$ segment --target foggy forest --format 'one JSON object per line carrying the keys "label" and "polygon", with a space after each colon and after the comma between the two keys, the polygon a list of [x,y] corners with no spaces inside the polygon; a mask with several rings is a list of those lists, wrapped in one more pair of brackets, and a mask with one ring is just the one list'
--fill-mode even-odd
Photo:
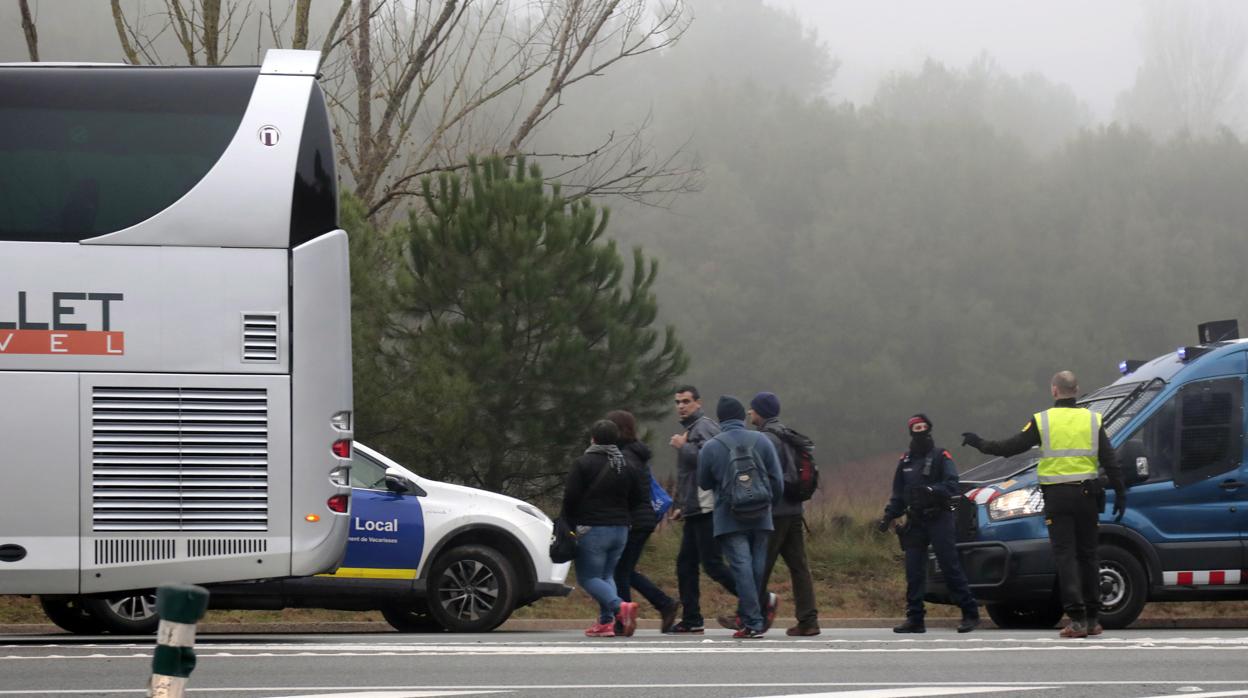
{"label": "foggy forest", "polygon": [[[1248,212],[1244,66],[1248,17],[1233,3],[1138,3],[1127,22],[1135,58],[1129,81],[1110,94],[1089,95],[1040,70],[1014,71],[968,28],[968,60],[953,61],[904,46],[905,65],[873,67],[869,88],[848,90],[838,46],[806,12],[818,4],[735,0],[445,1],[187,2],[183,1],[29,2],[0,4],[0,61],[93,61],[167,65],[257,64],[266,47],[323,49],[323,82],[334,116],[344,227],[352,234],[358,437],[425,474],[518,493],[549,490],[583,444],[584,429],[608,409],[623,406],[645,417],[659,470],[670,469],[671,391],[680,382],[698,385],[711,412],[717,395],[773,391],[782,400],[782,421],[814,438],[829,487],[884,480],[907,441],[906,418],[924,411],[963,471],[983,458],[957,445],[959,431],[1004,437],[1049,403],[1048,379],[1058,369],[1074,370],[1086,391],[1115,380],[1120,359],[1146,359],[1196,341],[1197,323],[1241,316],[1248,277],[1237,272]],[[467,184],[490,155],[540,168],[540,178],[618,249],[602,269],[626,291],[617,309],[649,332],[630,357],[584,352],[633,371],[616,377],[607,366],[560,359],[563,383],[538,391],[522,379],[523,366],[478,354],[476,370],[422,344],[419,309],[435,290],[410,254],[436,242],[439,194],[451,179]],[[1054,58],[1063,52],[1062,36],[1051,37]]]}

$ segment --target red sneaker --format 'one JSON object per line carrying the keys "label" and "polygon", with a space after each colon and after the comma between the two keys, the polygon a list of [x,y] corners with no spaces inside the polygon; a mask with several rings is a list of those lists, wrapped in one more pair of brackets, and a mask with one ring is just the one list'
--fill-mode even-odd
{"label": "red sneaker", "polygon": [[748,627],[744,627],[736,631],[733,635],[733,639],[759,639],[763,637],[764,633],[759,631],[754,630]]}
{"label": "red sneaker", "polygon": [[622,635],[626,637],[631,637],[634,633],[636,628],[638,613],[638,604],[634,602],[621,602],[618,614],[617,619],[622,625]]}
{"label": "red sneaker", "polygon": [[779,597],[774,593],[768,592],[768,601],[764,609],[764,622],[763,631],[764,633],[771,628],[777,615],[779,604]]}
{"label": "red sneaker", "polygon": [[584,632],[587,637],[615,637],[614,624],[613,620],[606,623],[594,623]]}

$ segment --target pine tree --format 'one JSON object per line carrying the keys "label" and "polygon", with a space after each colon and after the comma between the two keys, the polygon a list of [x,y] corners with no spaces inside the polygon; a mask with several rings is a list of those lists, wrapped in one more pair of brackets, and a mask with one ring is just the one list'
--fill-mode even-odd
{"label": "pine tree", "polygon": [[674,381],[689,363],[673,327],[655,328],[657,262],[635,247],[629,264],[605,234],[610,214],[587,201],[566,201],[557,185],[547,188],[537,167],[495,157],[471,164],[466,178],[448,175],[423,181],[424,210],[413,211],[399,233],[407,247],[406,266],[398,275],[395,291],[399,312],[392,335],[382,343],[395,371],[407,385],[393,385],[412,401],[408,421],[382,439],[424,474],[507,493],[534,494],[555,488],[574,457],[586,447],[588,426],[611,409],[630,409],[642,420],[662,415]]}

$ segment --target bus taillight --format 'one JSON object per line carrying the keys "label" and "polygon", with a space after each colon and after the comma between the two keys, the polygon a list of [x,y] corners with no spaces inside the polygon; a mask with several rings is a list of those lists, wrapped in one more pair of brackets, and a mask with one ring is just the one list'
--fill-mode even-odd
{"label": "bus taillight", "polygon": [[347,513],[349,506],[349,495],[343,494],[338,494],[330,497],[327,501],[327,507],[332,511],[338,513]]}
{"label": "bus taillight", "polygon": [[334,442],[331,449],[335,456],[343,459],[347,459],[351,458],[351,451],[352,441],[349,439],[341,439]]}

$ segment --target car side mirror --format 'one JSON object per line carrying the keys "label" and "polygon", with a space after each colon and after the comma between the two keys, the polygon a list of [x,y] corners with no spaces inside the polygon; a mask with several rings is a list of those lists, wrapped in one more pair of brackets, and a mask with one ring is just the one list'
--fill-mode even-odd
{"label": "car side mirror", "polygon": [[1142,442],[1137,440],[1128,440],[1118,449],[1118,458],[1121,466],[1124,483],[1129,486],[1146,481],[1150,475],[1149,460]]}
{"label": "car side mirror", "polygon": [[395,474],[386,474],[385,479],[386,489],[393,493],[403,495],[426,496],[427,493],[418,485],[409,479]]}

